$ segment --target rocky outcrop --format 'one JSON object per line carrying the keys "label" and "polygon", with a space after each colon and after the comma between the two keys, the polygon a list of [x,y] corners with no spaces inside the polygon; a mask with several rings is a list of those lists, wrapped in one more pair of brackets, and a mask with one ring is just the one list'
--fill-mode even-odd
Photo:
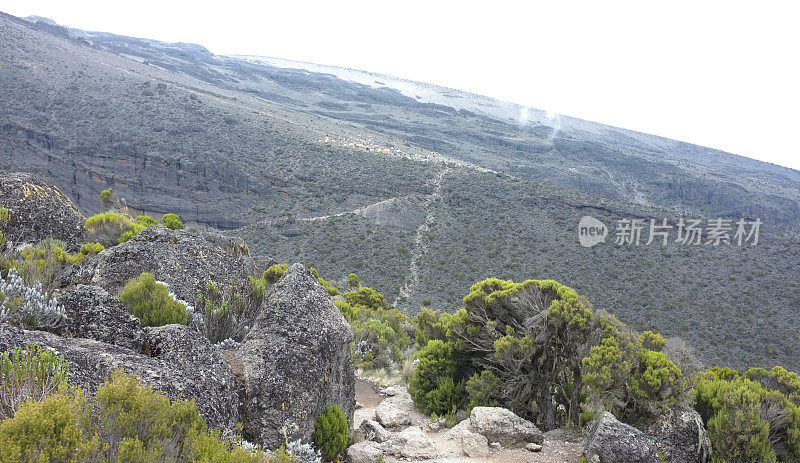
{"label": "rocky outcrop", "polygon": [[54,238],[64,241],[70,250],[76,249],[87,240],[84,228],[85,218],[76,208],[72,201],[57,188],[38,175],[23,173],[0,174],[0,206],[10,210],[9,222],[1,229],[7,239],[15,243],[28,242],[36,242],[48,238]]}
{"label": "rocky outcrop", "polygon": [[484,435],[476,433],[471,429],[469,419],[462,421],[447,432],[448,437],[456,442],[466,456],[474,458],[482,458],[489,455],[489,441]]}
{"label": "rocky outcrop", "polygon": [[599,418],[588,425],[586,429],[586,438],[584,444],[584,455],[590,461],[599,461],[599,463],[659,463],[659,457],[655,440],[632,426],[619,422],[611,413],[603,412]]}
{"label": "rocky outcrop", "polygon": [[531,443],[541,444],[544,438],[543,433],[532,423],[518,416],[509,410],[499,407],[474,407],[470,415],[470,429],[475,432],[484,436],[491,442],[498,442],[504,445],[515,445]]}
{"label": "rocky outcrop", "polygon": [[[28,331],[0,323],[0,351],[7,351],[16,346],[31,344],[52,349],[64,357],[69,366],[69,384],[80,386],[92,392],[115,371],[120,370],[137,376],[145,384],[163,392],[173,399],[195,400],[199,411],[211,426],[222,428],[231,428],[240,420],[239,403],[232,377],[219,369],[220,362],[205,339],[182,327],[174,325],[151,331],[148,342],[161,346],[162,350],[153,358],[125,348],[99,341],[79,338],[67,338],[40,331]],[[180,360],[187,355],[195,357],[192,361]]]}
{"label": "rocky outcrop", "polygon": [[[178,297],[186,301],[194,301],[196,296],[207,287],[209,280],[244,285],[248,275],[257,273],[260,269],[255,268],[254,259],[249,259],[247,247],[242,240],[227,237],[217,233],[180,230],[171,230],[161,225],[155,225],[145,229],[131,240],[99,253],[93,282],[116,295],[129,280],[145,272],[153,273],[157,280],[165,282]],[[261,265],[267,264],[259,261]]]}
{"label": "rocky outcrop", "polygon": [[144,339],[144,331],[140,321],[127,310],[117,297],[113,296],[98,286],[79,285],[73,289],[59,296],[57,303],[64,307],[67,318],[65,334],[69,336],[91,339],[127,348],[135,352],[141,352]]}
{"label": "rocky outcrop", "polygon": [[294,263],[268,292],[260,313],[236,353],[243,379],[245,424],[244,434],[250,441],[275,448],[287,439],[309,441],[315,421],[331,403],[339,405],[351,424],[354,412],[355,375],[349,345],[352,339],[351,328],[309,269]]}
{"label": "rocky outcrop", "polygon": [[654,437],[666,463],[707,463],[711,461],[711,445],[701,417],[697,411],[688,407],[679,407],[667,411],[663,414],[653,423],[644,430],[650,435]]}

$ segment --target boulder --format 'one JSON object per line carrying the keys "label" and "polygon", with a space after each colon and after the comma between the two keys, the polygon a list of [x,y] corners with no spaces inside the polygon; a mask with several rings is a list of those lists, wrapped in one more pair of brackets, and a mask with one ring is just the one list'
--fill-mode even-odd
{"label": "boulder", "polygon": [[[219,365],[219,358],[210,351],[211,347],[204,338],[190,336],[191,331],[177,325],[165,326],[163,331],[185,331],[187,335],[179,342],[183,347],[162,350],[160,355],[151,357],[129,349],[100,341],[80,338],[67,338],[41,331],[30,331],[0,323],[0,351],[7,351],[15,347],[30,344],[52,349],[64,357],[69,367],[69,382],[92,392],[117,370],[136,375],[145,384],[163,392],[172,399],[195,400],[199,411],[212,427],[231,429],[241,420],[238,407],[239,399],[230,377],[221,372],[225,365]],[[151,343],[156,339],[172,337],[151,331],[146,342]],[[196,356],[196,360],[190,361],[179,358],[187,353]]]}
{"label": "boulder", "polygon": [[144,339],[144,331],[140,321],[127,310],[118,298],[98,286],[79,285],[73,289],[62,294],[58,297],[57,304],[63,305],[67,318],[67,324],[65,328],[65,335],[96,340],[130,349],[135,352],[141,352]]}
{"label": "boulder", "polygon": [[602,463],[660,463],[655,440],[632,426],[620,422],[610,413],[604,411],[599,418],[588,425],[586,429],[586,438],[584,444],[584,455],[591,462],[593,458]]}
{"label": "boulder", "polygon": [[294,263],[270,289],[252,328],[236,351],[246,399],[243,409],[246,416],[244,434],[247,439],[270,448],[275,448],[287,440],[309,441],[313,432],[315,420],[332,404],[338,404],[352,425],[354,413],[355,376],[350,350],[352,333],[349,325],[309,269]]}
{"label": "boulder", "polygon": [[209,280],[225,283],[232,282],[243,287],[247,282],[247,276],[258,271],[248,256],[248,249],[242,240],[226,237],[218,233],[168,229],[162,225],[154,225],[143,230],[132,239],[126,242],[105,250],[98,255],[92,283],[102,287],[114,294],[118,294],[129,280],[145,272],[151,273],[160,281],[167,283],[176,296],[184,301],[193,302],[198,294],[206,289]]}
{"label": "boulder", "polygon": [[491,442],[498,442],[504,445],[524,445],[531,442],[539,444],[543,442],[543,434],[534,424],[520,417],[509,410],[499,407],[474,407],[470,415],[470,429],[484,436]]}
{"label": "boulder", "polygon": [[368,441],[364,441],[351,445],[347,450],[346,455],[348,463],[378,463],[382,461],[383,452],[379,446],[374,442]]}
{"label": "boulder", "polygon": [[[200,384],[206,384],[207,388],[202,395],[194,398],[199,407],[220,417],[230,414],[239,415],[240,405],[237,383],[229,367],[218,349],[210,343],[208,339],[185,325],[172,324],[164,326],[145,328],[146,335],[143,350],[150,357],[169,362],[172,367],[181,370],[187,379]],[[224,410],[218,409],[219,404],[227,408]],[[218,403],[220,398],[226,398],[222,403]]]}
{"label": "boulder", "polygon": [[359,429],[363,435],[365,440],[381,443],[388,441],[391,437],[391,435],[381,424],[374,420],[364,420],[359,427]]}
{"label": "boulder", "polygon": [[64,241],[67,245],[68,250],[77,250],[87,239],[84,225],[86,219],[78,210],[70,198],[61,193],[60,189],[39,175],[24,173],[2,173],[0,177],[0,205],[10,210],[10,219],[2,231],[8,240],[17,244],[24,242],[37,242],[47,238],[54,238]]}
{"label": "boulder", "polygon": [[384,426],[389,428],[408,425],[412,423],[415,408],[411,396],[407,394],[399,394],[386,398],[377,406],[376,410],[377,420]]}
{"label": "boulder", "polygon": [[707,463],[711,461],[711,445],[701,417],[697,411],[688,407],[677,407],[662,414],[658,419],[643,430],[655,438],[665,462],[684,463]]}
{"label": "boulder", "polygon": [[466,426],[460,423],[447,432],[447,437],[456,442],[464,455],[473,458],[482,458],[489,455],[489,442],[486,437],[470,430],[468,421],[465,420]]}
{"label": "boulder", "polygon": [[439,453],[438,449],[431,441],[426,434],[414,427],[405,430],[397,435],[392,442],[392,448],[394,453],[408,459],[416,460],[424,460],[437,458]]}

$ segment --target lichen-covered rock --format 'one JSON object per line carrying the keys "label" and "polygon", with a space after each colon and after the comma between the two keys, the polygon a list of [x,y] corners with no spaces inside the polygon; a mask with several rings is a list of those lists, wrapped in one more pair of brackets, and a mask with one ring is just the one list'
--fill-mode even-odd
{"label": "lichen-covered rock", "polygon": [[584,444],[584,455],[590,462],[594,457],[601,463],[659,463],[659,458],[655,440],[638,429],[618,421],[611,413],[603,412],[599,418],[588,425],[586,429],[586,438]]}
{"label": "lichen-covered rock", "polygon": [[[219,360],[212,355],[202,338],[183,337],[180,343],[165,342],[161,344],[174,346],[153,358],[122,347],[98,341],[80,338],[67,338],[40,331],[28,331],[0,323],[0,352],[9,350],[16,346],[31,344],[52,349],[64,357],[69,367],[69,382],[92,392],[118,369],[136,375],[143,383],[163,392],[172,399],[195,400],[199,411],[211,426],[222,428],[232,428],[240,419],[238,404],[239,400],[232,379],[220,373]],[[176,358],[178,353],[183,356],[185,351],[196,349],[197,361],[187,362]],[[151,332],[151,339],[172,338]],[[201,361],[205,355],[205,364]],[[177,345],[183,346],[178,350]]]}
{"label": "lichen-covered rock", "polygon": [[354,416],[355,374],[349,347],[352,337],[350,326],[311,272],[300,264],[293,264],[269,290],[260,313],[236,354],[244,384],[246,398],[243,409],[246,416],[244,434],[248,440],[272,448],[276,447],[287,439],[307,441],[311,438],[315,420],[332,404],[338,404],[351,424]]}
{"label": "lichen-covered rock", "polygon": [[371,419],[363,420],[359,428],[359,429],[363,435],[365,440],[373,441],[379,443],[387,442],[390,439],[391,435],[381,424],[376,421]]}
{"label": "lichen-covered rock", "polygon": [[532,423],[520,417],[509,410],[499,407],[474,407],[470,415],[470,429],[484,436],[491,442],[498,442],[504,445],[526,444],[531,442],[542,444],[544,436],[542,432]]}
{"label": "lichen-covered rock", "polygon": [[0,173],[0,206],[9,209],[10,213],[9,221],[2,230],[7,240],[18,244],[24,242],[37,242],[50,237],[64,241],[70,250],[76,249],[87,240],[84,228],[85,218],[77,209],[73,202],[54,185],[38,175],[26,173]]}
{"label": "lichen-covered rock", "polygon": [[254,271],[254,265],[248,257],[248,250],[243,241],[214,233],[183,230],[172,230],[160,225],[155,225],[145,229],[129,241],[105,250],[99,254],[92,282],[117,295],[128,281],[144,272],[152,273],[159,281],[166,282],[177,297],[192,303],[198,294],[207,288],[209,280],[227,283],[232,282],[242,285],[246,284],[248,271]]}
{"label": "lichen-covered rock", "polygon": [[688,407],[678,407],[667,411],[645,429],[646,433],[655,438],[665,462],[670,463],[707,463],[711,461],[711,445],[700,414],[695,410]]}
{"label": "lichen-covered rock", "polygon": [[140,321],[127,310],[117,297],[111,295],[103,289],[96,286],[78,285],[73,289],[62,294],[58,297],[57,304],[63,305],[67,318],[67,324],[65,328],[65,334],[69,336],[92,339],[127,348],[137,353],[141,351],[144,340],[144,331]]}

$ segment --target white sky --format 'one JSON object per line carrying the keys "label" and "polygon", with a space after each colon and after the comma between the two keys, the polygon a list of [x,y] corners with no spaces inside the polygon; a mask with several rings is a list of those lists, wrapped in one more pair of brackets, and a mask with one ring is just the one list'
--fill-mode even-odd
{"label": "white sky", "polygon": [[216,54],[252,54],[341,66],[383,73],[465,90],[589,120],[691,142],[799,169],[800,47],[799,7],[796,2],[676,1],[565,1],[527,2],[485,1],[474,4],[468,1],[321,1],[282,0],[278,2],[128,1],[0,0],[0,11],[20,16],[41,15],[66,26],[162,40],[200,43]]}

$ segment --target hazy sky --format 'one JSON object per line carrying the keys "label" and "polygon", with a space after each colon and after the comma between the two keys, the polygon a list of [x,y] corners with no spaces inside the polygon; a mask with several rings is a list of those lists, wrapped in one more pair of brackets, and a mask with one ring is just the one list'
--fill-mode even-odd
{"label": "hazy sky", "polygon": [[137,2],[0,0],[0,10],[18,16],[41,15],[67,26],[163,40],[201,43],[216,54],[254,54],[362,69],[457,88],[568,115],[717,148],[800,170],[800,115],[800,29],[796,2],[676,1],[585,1],[507,2],[495,0],[477,3],[428,0],[395,2],[297,1],[264,2],[142,1]]}

